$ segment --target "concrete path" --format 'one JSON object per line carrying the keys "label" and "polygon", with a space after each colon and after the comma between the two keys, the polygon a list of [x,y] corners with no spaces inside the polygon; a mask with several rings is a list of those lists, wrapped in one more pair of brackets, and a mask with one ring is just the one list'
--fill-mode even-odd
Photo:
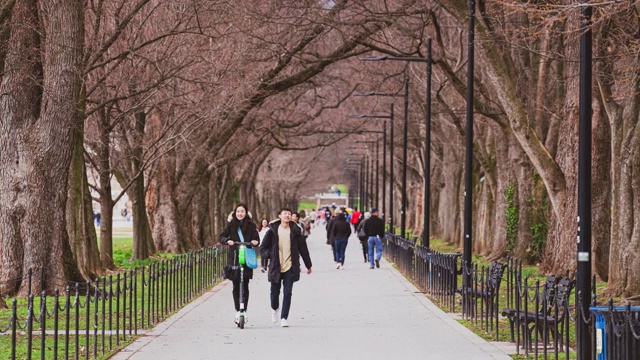
{"label": "concrete path", "polygon": [[323,229],[314,229],[308,241],[314,266],[312,275],[301,274],[301,281],[294,284],[292,303],[289,319],[290,328],[283,328],[271,322],[269,299],[269,285],[264,274],[256,271],[250,285],[249,320],[243,331],[233,323],[234,313],[230,282],[226,281],[209,291],[113,357],[117,360],[132,359],[166,360],[171,359],[303,359],[307,360],[350,359],[458,359],[475,360],[512,358],[499,349],[472,333],[434,305],[385,260],[381,261],[381,268],[372,270],[364,263],[360,243],[354,236],[350,239],[346,254],[346,270],[336,270]]}

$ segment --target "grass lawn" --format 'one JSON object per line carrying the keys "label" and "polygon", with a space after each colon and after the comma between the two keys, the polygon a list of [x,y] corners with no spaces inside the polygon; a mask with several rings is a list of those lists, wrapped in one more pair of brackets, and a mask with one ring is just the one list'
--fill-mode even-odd
{"label": "grass lawn", "polygon": [[[198,297],[197,288],[193,288],[194,293],[178,290],[177,296],[163,297],[169,303],[161,302],[150,306],[149,297],[151,290],[149,286],[142,286],[143,280],[139,270],[135,282],[138,288],[132,297],[132,290],[127,290],[126,301],[122,296],[110,298],[98,296],[97,303],[93,291],[89,303],[86,294],[83,290],[77,300],[74,294],[69,297],[70,311],[55,311],[55,296],[46,296],[47,317],[44,326],[38,321],[41,307],[41,297],[34,296],[33,307],[35,313],[31,349],[31,358],[40,358],[42,336],[38,330],[43,328],[52,333],[45,335],[44,359],[61,358],[65,358],[65,352],[69,351],[69,358],[75,358],[76,352],[81,359],[89,355],[93,358],[95,340],[99,359],[107,359],[120,348],[133,341],[137,337],[128,335],[135,326],[139,329],[153,327],[158,322],[163,320],[191,301],[193,297]],[[173,254],[157,254],[144,261],[132,261],[132,236],[119,236],[113,238],[113,247],[114,261],[119,269],[125,270],[178,256]],[[29,352],[28,337],[20,332],[26,332],[28,328],[26,323],[29,301],[27,297],[16,297],[17,305],[18,333],[16,337],[16,358],[26,358]],[[173,293],[167,286],[178,286],[175,281],[179,275],[169,275],[155,281],[155,297],[159,298],[166,292]],[[10,326],[0,338],[0,359],[11,359],[11,330]],[[4,330],[12,317],[11,303],[13,299],[6,299],[10,309],[0,310],[0,330]],[[66,308],[66,295],[59,297],[59,308]],[[120,328],[119,344],[116,344],[115,328]],[[58,333],[57,346],[53,332],[56,328],[55,321],[56,317]],[[66,346],[66,329],[69,329],[68,346]],[[226,261],[226,255],[221,253],[219,260]],[[130,287],[132,277],[127,275],[127,282]],[[102,328],[106,331],[104,342],[102,338]],[[185,274],[184,270],[178,270],[176,274]],[[145,273],[145,281],[149,281],[149,274]],[[117,274],[112,274],[114,283]],[[126,328],[126,337],[122,332]],[[89,337],[85,335],[89,328]],[[115,284],[112,291],[117,291]],[[69,314],[69,322],[65,319]],[[76,329],[80,330],[76,337]],[[97,328],[97,336],[93,333]],[[171,277],[174,281],[167,282]],[[100,313],[95,319],[96,312]],[[115,332],[109,336],[110,331]]]}
{"label": "grass lawn", "polygon": [[300,201],[298,207],[298,212],[302,210],[304,210],[307,212],[307,216],[311,210],[316,208],[317,204],[316,202],[303,200],[304,201]]}
{"label": "grass lawn", "polygon": [[[523,265],[522,270],[522,275],[523,279],[528,285],[529,299],[534,299],[536,290],[535,284],[538,279],[541,289],[546,279],[546,274],[541,273],[536,265]],[[479,321],[477,322],[473,319],[457,320],[479,336],[489,341],[495,341],[496,333],[496,329],[486,328]],[[430,247],[438,252],[447,253],[451,253],[462,252],[462,249],[454,245],[446,243],[440,239],[430,239]],[[500,317],[497,331],[501,342],[510,340],[510,331],[508,319]],[[498,309],[502,309],[507,307],[506,280],[506,272],[502,280]],[[572,319],[569,323],[569,342],[571,350],[576,348],[575,323]],[[481,266],[489,267],[491,264],[483,255],[474,255],[473,260]],[[575,317],[575,287],[571,294],[569,302],[569,309]],[[596,283],[597,294],[602,294],[607,286],[605,282],[600,281]],[[458,294],[456,298],[456,311],[460,312],[461,306],[461,298]],[[526,357],[523,355],[513,355],[513,359],[534,359],[533,355]],[[438,303],[437,299],[431,299],[434,303],[446,311],[450,311],[450,309],[446,309],[443,305]],[[552,350],[548,350],[548,358],[556,358]],[[599,303],[604,303],[604,295],[598,295],[598,299]],[[570,360],[576,358],[576,353],[571,351],[569,355]],[[557,355],[559,359],[566,359],[564,352]],[[530,309],[536,304],[531,300],[528,305]],[[462,276],[460,275],[458,279],[458,284],[462,284]],[[516,352],[515,342],[513,351]],[[521,353],[525,352],[521,349]],[[538,352],[542,354],[542,350]],[[542,359],[542,355],[538,358]]]}

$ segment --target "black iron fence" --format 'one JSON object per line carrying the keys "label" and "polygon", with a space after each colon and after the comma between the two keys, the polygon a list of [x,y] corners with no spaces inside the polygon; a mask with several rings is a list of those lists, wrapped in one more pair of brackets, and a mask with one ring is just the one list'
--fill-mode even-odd
{"label": "black iron fence", "polygon": [[227,248],[210,247],[149,265],[98,279],[94,282],[80,283],[71,283],[63,290],[56,289],[54,295],[48,296],[43,290],[46,280],[46,274],[42,273],[42,283],[32,284],[30,271],[23,280],[28,281],[28,294],[25,306],[17,304],[23,299],[14,298],[10,310],[4,310],[5,315],[0,321],[6,321],[6,325],[0,329],[0,343],[10,344],[10,352],[0,357],[14,359],[18,358],[63,359],[97,358],[118,348],[126,341],[150,328],[187,304],[214,284],[222,280],[222,270],[227,260]]}
{"label": "black iron fence", "polygon": [[[574,293],[575,277],[568,271],[558,276],[552,275],[542,279],[523,276],[522,260],[510,257],[503,262],[494,262],[489,265],[481,265],[477,263],[466,264],[462,261],[460,253],[444,254],[418,245],[415,240],[408,240],[388,233],[383,241],[385,257],[397,265],[399,271],[412,280],[420,290],[438,301],[448,311],[455,312],[458,303],[463,318],[488,333],[497,341],[510,341],[514,343],[517,353],[536,358],[568,358],[573,355],[576,343],[581,339],[575,332],[576,321],[585,321],[591,330],[587,335],[593,338],[593,359],[626,360],[640,360],[640,306],[614,306],[611,300],[605,306],[598,306],[595,291],[586,299],[591,305],[589,314],[580,313],[578,303],[583,301],[583,295]],[[468,286],[461,281],[465,277],[470,280]],[[594,276],[592,289],[596,289]]]}

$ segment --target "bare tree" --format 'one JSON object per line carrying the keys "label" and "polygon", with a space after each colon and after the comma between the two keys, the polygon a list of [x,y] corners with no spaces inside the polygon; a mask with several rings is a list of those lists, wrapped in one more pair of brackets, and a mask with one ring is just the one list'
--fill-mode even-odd
{"label": "bare tree", "polygon": [[[6,4],[7,17],[1,17],[3,30],[10,29],[3,44],[1,93],[0,106],[3,126],[0,134],[2,172],[0,179],[2,207],[0,211],[0,249],[2,261],[0,276],[4,281],[22,279],[30,267],[46,273],[45,290],[64,286],[67,280],[83,280],[70,249],[66,225],[67,182],[78,121],[77,106],[80,92],[83,33],[83,3],[71,0],[42,1],[24,0]],[[3,294],[27,293],[27,281],[6,283]],[[40,281],[40,271],[36,271],[35,284]]]}

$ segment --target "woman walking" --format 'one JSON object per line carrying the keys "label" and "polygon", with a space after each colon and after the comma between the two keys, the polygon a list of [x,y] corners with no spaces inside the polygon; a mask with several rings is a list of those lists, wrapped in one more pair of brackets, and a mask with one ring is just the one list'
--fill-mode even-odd
{"label": "woman walking", "polygon": [[344,213],[339,213],[331,229],[333,238],[335,239],[335,249],[336,269],[340,269],[344,270],[345,254],[349,236],[352,234],[350,224],[346,221],[346,217]]}
{"label": "woman walking", "polygon": [[[249,248],[259,245],[259,236],[255,225],[249,216],[247,206],[243,204],[238,204],[232,214],[231,219],[219,237],[220,243],[230,245],[228,256],[228,265],[233,268],[229,277],[233,284],[233,289],[232,293],[236,312],[235,319],[236,324],[239,320],[240,314],[240,300],[239,296],[240,288],[240,272],[238,258],[238,246],[233,242],[250,242]],[[249,281],[253,276],[253,269],[250,268],[243,264],[244,269],[243,296],[244,309],[248,309],[249,291]],[[245,311],[245,322],[249,320]]]}

